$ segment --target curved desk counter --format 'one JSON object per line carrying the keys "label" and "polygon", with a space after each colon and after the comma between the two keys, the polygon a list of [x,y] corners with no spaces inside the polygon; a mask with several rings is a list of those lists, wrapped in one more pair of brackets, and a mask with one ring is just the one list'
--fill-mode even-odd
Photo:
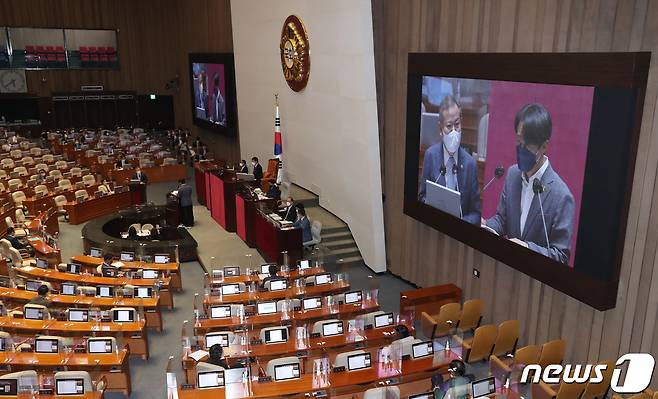
{"label": "curved desk counter", "polygon": [[127,277],[104,277],[96,275],[78,274],[67,273],[52,269],[43,269],[32,266],[25,266],[15,269],[19,275],[33,279],[54,282],[58,290],[63,282],[72,282],[78,285],[101,286],[122,286],[129,285],[147,287],[153,287],[160,282],[162,283],[160,290],[160,305],[173,310],[173,297],[169,288],[170,280],[169,276],[161,279],[135,279]]}
{"label": "curved desk counter", "polygon": [[108,322],[76,322],[60,321],[51,319],[47,320],[34,320],[2,316],[0,319],[0,329],[15,334],[35,335],[47,333],[51,335],[80,337],[83,336],[106,336],[110,337],[119,335],[123,335],[123,342],[128,344],[131,355],[141,356],[144,360],[148,359],[149,354],[147,333],[145,327],[145,320],[124,323]]}
{"label": "curved desk counter", "polygon": [[[182,281],[179,264],[174,262],[164,263],[155,263],[139,261],[125,262],[113,262],[113,265],[122,270],[128,270],[132,271],[139,270],[153,270],[167,274],[171,277],[171,288],[178,291],[182,290]],[[84,270],[91,271],[93,272],[103,262],[103,258],[94,257],[82,254],[71,257],[72,262],[81,264]]]}
{"label": "curved desk counter", "polygon": [[[49,294],[47,299],[52,302],[54,307],[68,308],[73,307],[77,308],[84,307],[90,308],[94,307],[102,309],[110,309],[116,307],[131,307],[136,309],[143,307],[147,327],[162,331],[162,316],[159,307],[159,297],[145,298],[115,298],[93,297],[82,295],[71,295]],[[37,296],[36,292],[13,288],[0,287],[0,297],[7,307],[13,304],[21,306],[28,302],[33,298]]]}
{"label": "curved desk counter", "polygon": [[[156,254],[168,254],[171,259],[176,259],[176,252],[178,252],[178,261],[183,262],[197,260],[197,243],[185,228],[165,226],[165,211],[163,206],[136,206],[96,218],[89,222],[83,227],[82,232],[85,253],[89,253],[89,249],[93,247],[102,249],[103,253],[110,254],[118,259],[122,252],[133,252],[138,256],[152,256]],[[121,233],[127,231],[131,223],[151,224],[164,226],[161,233],[157,238],[139,239],[122,238]]]}

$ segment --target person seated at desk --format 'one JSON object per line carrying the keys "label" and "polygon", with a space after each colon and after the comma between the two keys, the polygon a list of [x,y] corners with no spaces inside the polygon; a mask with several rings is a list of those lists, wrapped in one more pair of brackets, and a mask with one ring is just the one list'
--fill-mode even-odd
{"label": "person seated at desk", "polygon": [[112,265],[112,255],[106,254],[104,257],[103,263],[101,265],[101,273],[103,277],[116,277],[117,275],[117,269],[116,267]]}
{"label": "person seated at desk", "polygon": [[466,374],[466,368],[464,363],[460,360],[454,360],[449,363],[448,368],[450,379],[445,382],[441,374],[434,375],[431,379],[432,383],[432,389],[435,398],[445,398],[468,399],[470,394],[470,383],[474,381],[475,377],[471,374]]}
{"label": "person seated at desk", "polygon": [[309,220],[306,214],[304,206],[301,203],[296,205],[297,220],[293,223],[293,227],[300,228],[302,229],[302,238],[303,244],[307,242],[312,241],[311,225]]}
{"label": "person seated at desk", "polygon": [[130,226],[128,230],[128,234],[127,238],[135,240],[139,238],[137,230],[135,227],[136,226]]}
{"label": "person seated at desk", "polygon": [[137,180],[145,184],[148,184],[148,178],[146,174],[142,172],[140,167],[137,167],[135,171],[135,173],[132,177],[131,180]]}
{"label": "person seated at desk", "polygon": [[41,168],[38,172],[36,179],[36,180],[38,184],[42,184],[46,182],[48,176],[46,170],[42,169]]}
{"label": "person seated at desk", "polygon": [[246,162],[246,160],[242,160],[239,162],[238,169],[237,173],[247,173],[248,175],[249,171]]}
{"label": "person seated at desk", "polygon": [[257,180],[261,180],[263,176],[263,172],[262,167],[259,163],[259,161],[257,157],[252,157],[253,174],[256,181]]}
{"label": "person seated at desk", "polygon": [[281,278],[277,276],[278,270],[278,266],[275,264],[270,264],[268,268],[269,275],[263,279],[261,283],[261,287],[265,288],[265,283],[269,281],[275,280]]}
{"label": "person seated at desk", "polygon": [[115,164],[115,167],[119,169],[121,169],[125,168],[128,164],[128,163],[123,154],[121,154]]}
{"label": "person seated at desk", "polygon": [[230,368],[223,355],[223,349],[221,344],[213,344],[209,349],[209,355],[208,359],[206,363],[222,367],[225,369],[229,369]]}
{"label": "person seated at desk", "polygon": [[296,222],[297,215],[295,209],[294,199],[289,195],[286,200],[281,202],[279,206],[278,213],[283,219],[292,222]]}
{"label": "person seated at desk", "polygon": [[280,200],[281,192],[279,189],[278,184],[274,183],[270,183],[270,185],[267,193],[267,197],[272,198],[278,200],[276,201]]}
{"label": "person seated at desk", "polygon": [[47,299],[47,296],[49,292],[49,288],[45,285],[40,285],[37,291],[38,295],[31,299],[28,303],[31,304],[40,305],[45,307],[49,309],[52,304],[51,301]]}
{"label": "person seated at desk", "polygon": [[15,235],[15,230],[13,227],[9,227],[8,226],[6,239],[11,243],[12,247],[18,250],[25,249],[25,244],[20,241]]}

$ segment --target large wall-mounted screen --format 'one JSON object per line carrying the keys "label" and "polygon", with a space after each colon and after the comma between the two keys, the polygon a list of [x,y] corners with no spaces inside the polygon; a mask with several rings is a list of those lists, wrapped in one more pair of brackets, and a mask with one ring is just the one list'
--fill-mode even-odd
{"label": "large wall-mounted screen", "polygon": [[[608,308],[614,306],[635,156],[646,78],[647,54],[624,54],[625,63],[610,60],[619,55],[589,54],[478,54],[411,54],[409,60],[405,197],[405,213],[458,239],[525,273],[598,308]],[[607,65],[606,73],[600,73],[600,65]]]}

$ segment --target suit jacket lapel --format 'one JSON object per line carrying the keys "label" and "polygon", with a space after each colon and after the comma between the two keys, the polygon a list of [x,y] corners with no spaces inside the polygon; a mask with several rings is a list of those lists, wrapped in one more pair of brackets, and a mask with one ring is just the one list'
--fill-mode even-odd
{"label": "suit jacket lapel", "polygon": [[[538,197],[535,193],[526,219],[526,223],[523,232],[522,239],[525,240],[527,235],[535,228],[535,225],[537,225],[542,234],[539,236],[544,237],[543,230],[543,224],[541,220],[541,210]],[[553,171],[549,163],[540,181],[544,187],[543,193],[541,194],[542,206],[544,206],[544,216],[546,216],[546,211],[545,206],[548,202],[548,198],[551,191],[551,184],[553,181]],[[550,228],[549,221],[546,221],[548,231]]]}
{"label": "suit jacket lapel", "polygon": [[520,237],[520,206],[521,202],[522,180],[522,172],[519,171],[519,178],[513,184],[511,192],[509,194],[510,198],[508,199],[508,203],[512,209],[507,208],[509,209],[508,215],[509,219],[508,228],[507,234],[511,237]]}

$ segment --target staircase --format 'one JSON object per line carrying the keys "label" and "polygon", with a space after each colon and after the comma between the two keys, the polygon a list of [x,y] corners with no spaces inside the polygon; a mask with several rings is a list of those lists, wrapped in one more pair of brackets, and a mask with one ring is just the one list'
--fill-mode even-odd
{"label": "staircase", "polygon": [[347,225],[341,227],[323,228],[322,235],[322,245],[328,249],[331,256],[334,257],[337,262],[341,259],[344,264],[348,266],[356,263],[361,264],[363,261],[361,254]]}

